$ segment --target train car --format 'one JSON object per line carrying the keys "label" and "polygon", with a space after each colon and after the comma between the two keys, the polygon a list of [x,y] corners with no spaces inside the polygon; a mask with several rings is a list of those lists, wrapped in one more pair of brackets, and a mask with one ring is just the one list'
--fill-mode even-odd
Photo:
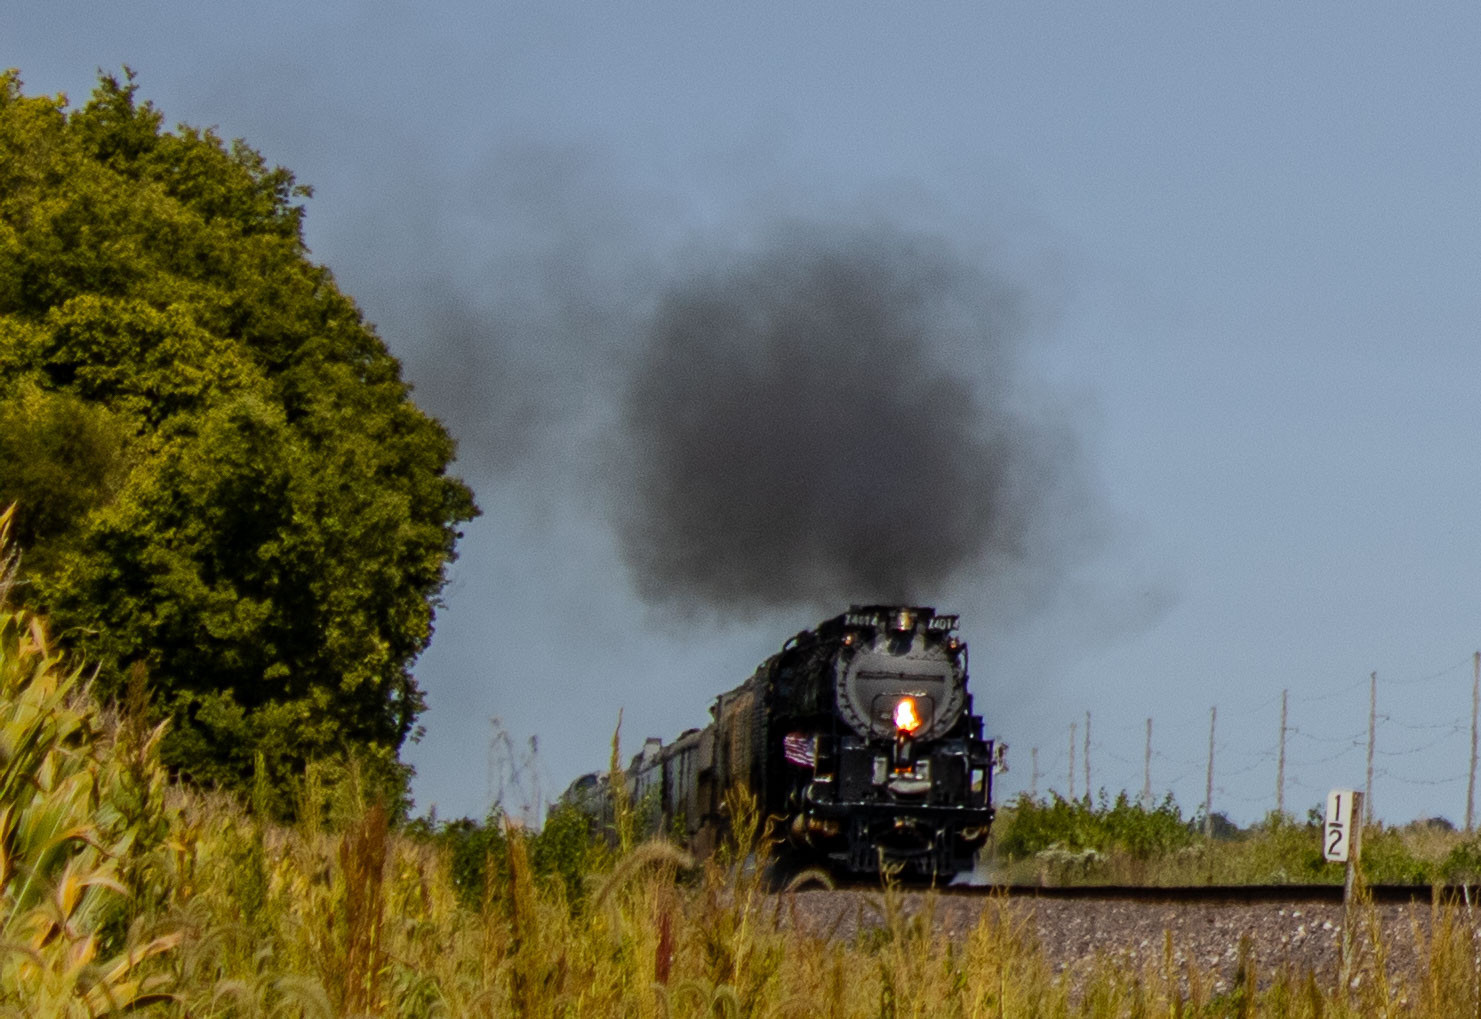
{"label": "train car", "polygon": [[[1004,750],[985,738],[968,689],[968,652],[957,634],[958,619],[928,607],[861,605],[792,637],[743,684],[716,697],[708,727],[688,731],[669,744],[650,739],[623,776],[635,805],[649,813],[650,824],[685,837],[697,853],[709,853],[727,831],[726,790],[740,785],[754,792],[789,864],[825,866],[843,877],[876,874],[884,863],[910,878],[946,880],[971,866],[993,820],[992,779]],[[608,787],[600,777],[584,776],[567,792],[569,801],[600,799]]]}

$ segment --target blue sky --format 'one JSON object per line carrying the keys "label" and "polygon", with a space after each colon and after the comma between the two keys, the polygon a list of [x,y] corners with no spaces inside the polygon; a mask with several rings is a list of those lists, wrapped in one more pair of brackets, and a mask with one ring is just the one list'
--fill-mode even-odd
{"label": "blue sky", "polygon": [[[1092,785],[1140,790],[1145,718],[1154,718],[1152,785],[1191,809],[1202,801],[1210,706],[1218,705],[1214,807],[1247,822],[1273,806],[1280,691],[1291,691],[1287,806],[1304,811],[1335,785],[1363,785],[1369,673],[1378,672],[1377,814],[1391,821],[1465,813],[1472,653],[1481,643],[1481,473],[1477,469],[1481,233],[1481,14],[1472,5],[1288,5],[880,3],[620,4],[162,2],[127,6],[59,0],[0,12],[0,63],[18,67],[28,90],[85,99],[97,70],[130,65],[164,116],[245,139],[312,187],[307,240],[404,361],[421,402],[452,427],[485,515],[468,528],[433,644],[416,669],[430,700],[425,739],[411,748],[419,807],[480,816],[503,781],[493,717],[520,752],[536,736],[542,795],[603,764],[619,707],[625,744],[703,723],[708,702],[819,613],[787,606],[741,619],[693,617],[639,599],[596,477],[610,471],[611,373],[624,365],[658,294],[690,267],[748,249],[777,225],[880,223],[938,241],[1019,296],[1019,399],[1074,439],[1076,485],[1049,508],[1054,582],[960,573],[926,599],[963,616],[978,708],[1012,748],[1001,794],[1029,788],[1031,747],[1039,747],[1040,789],[1065,788],[1069,726],[1092,712]],[[992,368],[958,351],[952,368],[975,386]]]}

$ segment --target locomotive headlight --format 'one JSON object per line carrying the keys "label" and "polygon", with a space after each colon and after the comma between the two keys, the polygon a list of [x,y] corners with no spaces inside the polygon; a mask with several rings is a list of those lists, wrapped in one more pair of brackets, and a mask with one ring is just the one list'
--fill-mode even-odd
{"label": "locomotive headlight", "polygon": [[914,697],[905,696],[897,703],[894,714],[895,727],[902,733],[911,733],[921,726],[921,720],[916,708]]}
{"label": "locomotive headlight", "polygon": [[901,632],[908,632],[914,629],[915,623],[915,614],[911,611],[907,609],[902,609],[893,614],[891,621],[891,628],[896,631]]}

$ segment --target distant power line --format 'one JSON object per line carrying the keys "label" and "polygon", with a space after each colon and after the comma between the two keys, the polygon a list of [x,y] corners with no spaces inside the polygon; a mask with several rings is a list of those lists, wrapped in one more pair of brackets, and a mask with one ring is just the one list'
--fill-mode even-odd
{"label": "distant power line", "polygon": [[[1202,770],[1206,783],[1201,808],[1206,815],[1216,812],[1215,798],[1249,804],[1265,802],[1284,813],[1286,786],[1316,792],[1309,771],[1361,754],[1365,756],[1365,805],[1370,821],[1375,804],[1374,783],[1435,789],[1466,781],[1465,828],[1471,831],[1475,822],[1474,800],[1478,753],[1478,713],[1481,709],[1481,651],[1457,662],[1416,676],[1385,678],[1377,673],[1312,694],[1292,697],[1287,690],[1251,706],[1221,713],[1244,720],[1279,707],[1279,723],[1270,742],[1218,738],[1220,708],[1211,706],[1207,746],[1199,748],[1195,731],[1185,724],[1176,730],[1175,747],[1153,745],[1154,718],[1147,718],[1140,755],[1133,750],[1144,730],[1143,723],[1096,724],[1094,739],[1090,711],[1068,723],[1068,739],[1043,756],[1033,747],[1034,772],[1029,783],[1036,796],[1040,777],[1063,779],[1068,798],[1090,798],[1105,788],[1138,789],[1140,802],[1152,800],[1152,789],[1183,786]],[[1430,714],[1431,719],[1398,718],[1392,710],[1378,711],[1384,690],[1407,690],[1455,678],[1469,666],[1471,674],[1470,721],[1465,721],[1462,690],[1451,701],[1439,691],[1399,698],[1403,707],[1417,707]],[[1427,753],[1452,764],[1441,777],[1408,774],[1378,762],[1409,761]],[[1334,731],[1331,722],[1361,704],[1361,689],[1367,686],[1368,725],[1355,731]],[[1274,782],[1268,795],[1250,795],[1247,784],[1228,782],[1270,768]],[[1108,763],[1117,781],[1097,784],[1094,765]],[[1292,740],[1318,752],[1313,757],[1290,753]],[[1154,776],[1154,765],[1173,771],[1173,776]],[[1132,782],[1133,768],[1140,772],[1139,781]]]}

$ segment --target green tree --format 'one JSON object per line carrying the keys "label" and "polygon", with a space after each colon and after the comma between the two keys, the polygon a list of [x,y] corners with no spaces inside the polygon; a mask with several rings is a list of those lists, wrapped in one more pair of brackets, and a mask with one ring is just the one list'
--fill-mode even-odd
{"label": "green tree", "polygon": [[448,473],[455,446],[445,430],[412,403],[398,363],[325,267],[310,262],[301,231],[306,188],[244,144],[185,126],[167,131],[152,103],[136,101],[134,78],[103,77],[87,105],[73,110],[64,97],[27,97],[13,70],[0,77],[0,505],[18,502],[17,535],[24,547],[19,596],[52,616],[64,640],[97,669],[101,693],[116,696],[134,663],[146,666],[155,713],[174,717],[162,753],[171,767],[199,781],[240,787],[251,780],[259,755],[274,778],[298,771],[308,760],[361,756],[396,781],[398,752],[425,703],[409,668],[427,643],[460,524],[478,513],[468,487]]}

